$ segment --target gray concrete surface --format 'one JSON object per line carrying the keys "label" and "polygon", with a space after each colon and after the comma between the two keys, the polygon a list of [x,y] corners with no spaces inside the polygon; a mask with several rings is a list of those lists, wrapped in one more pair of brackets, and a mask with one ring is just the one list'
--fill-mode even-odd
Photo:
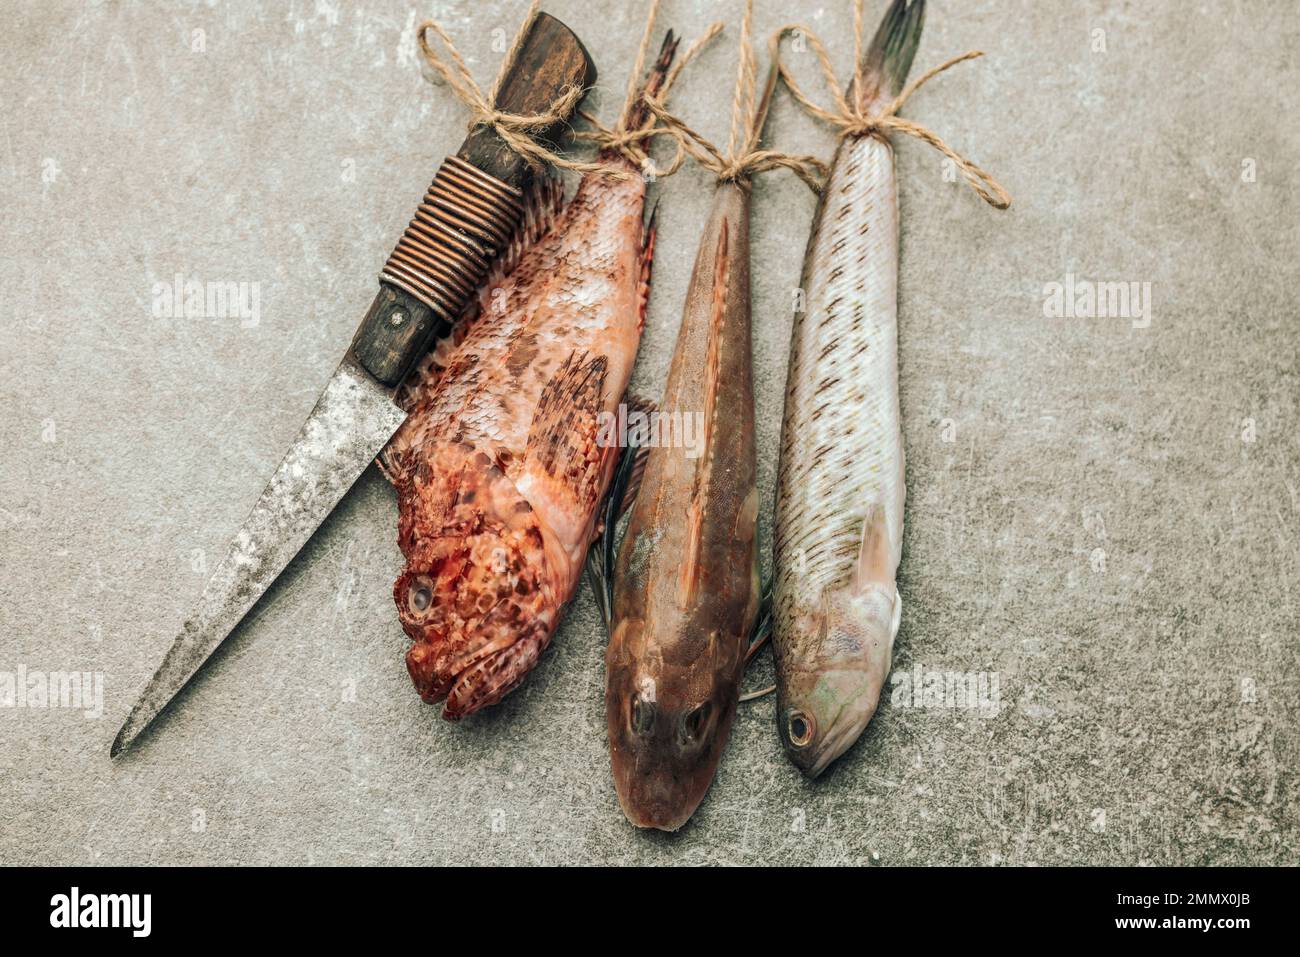
{"label": "gray concrete surface", "polygon": [[[0,671],[87,671],[104,676],[101,718],[66,708],[0,707],[0,863],[1078,863],[1296,863],[1300,483],[1296,154],[1300,20],[1291,2],[935,0],[916,66],[978,46],[989,55],[933,82],[906,109],[1003,179],[1017,202],[1002,215],[944,176],[942,157],[914,141],[898,145],[902,197],[901,358],[909,492],[896,668],[986,673],[1000,691],[998,714],[888,701],[858,747],[820,782],[806,783],[780,753],[769,699],[744,707],[712,793],[687,829],[674,836],[638,833],[622,819],[609,778],[603,727],[603,637],[585,591],[528,685],[492,712],[453,727],[412,693],[389,587],[399,568],[393,492],[373,469],[140,749],[113,765],[107,751],[116,727],[315,398],[374,292],[374,276],[440,158],[460,142],[464,111],[423,76],[411,40],[417,18],[442,15],[486,86],[525,5],[517,2],[21,2],[8,4],[0,46],[0,279],[5,317],[0,327]],[[791,304],[814,200],[794,178],[774,173],[755,189],[754,258],[762,489],[770,502]],[[662,242],[637,382],[653,396],[664,378],[710,179],[695,168],[660,184]],[[601,114],[614,113],[645,7],[611,0],[549,0],[545,8],[580,30],[602,69]],[[1150,326],[1119,318],[1045,318],[1045,285],[1067,277],[1152,284]],[[259,284],[259,321],[158,317],[154,289],[175,277]],[[724,134],[736,27],[683,80],[676,106],[707,133]],[[852,54],[847,3],[759,0],[760,35],[794,17],[823,32],[843,73]],[[772,143],[827,155],[833,140],[782,97],[770,127]],[[693,36],[740,3],[666,0],[661,23]],[[794,66],[818,90],[811,56]]]}

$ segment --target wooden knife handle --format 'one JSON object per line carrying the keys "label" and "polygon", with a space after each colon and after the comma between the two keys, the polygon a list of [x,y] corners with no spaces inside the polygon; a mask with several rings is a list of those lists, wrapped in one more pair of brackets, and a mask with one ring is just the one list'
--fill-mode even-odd
{"label": "wooden knife handle", "polygon": [[[533,171],[490,127],[478,127],[468,135],[457,154],[444,162],[380,276],[380,290],[360,326],[351,350],[359,364],[384,385],[398,385],[435,336],[446,334],[483,281],[492,263],[510,242],[522,216],[523,195]],[[526,116],[545,112],[570,85],[589,90],[596,80],[596,69],[579,38],[561,22],[544,13],[536,14],[515,59],[497,94],[497,109]],[[554,126],[533,136],[549,143],[565,124],[561,121]]]}

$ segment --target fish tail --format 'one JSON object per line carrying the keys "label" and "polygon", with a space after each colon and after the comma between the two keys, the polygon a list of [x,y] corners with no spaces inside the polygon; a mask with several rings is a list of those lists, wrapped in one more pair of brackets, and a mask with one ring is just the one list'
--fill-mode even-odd
{"label": "fish tail", "polygon": [[647,122],[650,115],[644,96],[657,96],[663,87],[677,50],[680,39],[670,29],[666,34],[657,59],[648,72],[645,80],[633,99],[626,105],[623,120],[624,128],[631,131],[640,130]]}
{"label": "fish tail", "polygon": [[860,107],[867,107],[879,100],[892,99],[902,91],[918,47],[924,22],[925,0],[893,0],[858,68],[854,83]]}

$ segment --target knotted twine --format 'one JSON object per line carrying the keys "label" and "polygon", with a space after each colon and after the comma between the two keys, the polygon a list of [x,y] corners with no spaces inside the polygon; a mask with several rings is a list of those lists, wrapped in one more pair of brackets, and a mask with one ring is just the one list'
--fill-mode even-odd
{"label": "knotted twine", "polygon": [[[446,31],[435,19],[424,20],[417,28],[417,37],[420,50],[427,62],[438,71],[457,96],[471,110],[467,128],[490,127],[512,151],[520,155],[536,173],[546,164],[587,172],[594,165],[575,162],[538,142],[532,135],[568,119],[585,92],[580,86],[567,86],[546,111],[526,116],[499,110],[494,106],[501,86],[513,66],[541,0],[532,0],[489,93],[485,95],[474,79],[459,51]],[[430,29],[436,34],[446,51],[450,64],[430,46],[428,35]]]}
{"label": "knotted twine", "polygon": [[[658,177],[670,176],[679,170],[685,161],[685,149],[679,137],[674,136],[678,143],[676,154],[666,169],[657,170],[641,144],[658,136],[673,133],[670,129],[657,127],[653,102],[665,100],[681,72],[722,29],[722,23],[713,23],[670,68],[655,99],[644,93],[641,98],[649,108],[643,121],[629,129],[628,123],[632,108],[637,102],[660,0],[652,0],[635,62],[629,76],[624,106],[616,122],[608,128],[592,114],[580,110],[578,114],[593,127],[592,131],[574,133],[574,140],[594,143],[600,150],[616,153],[638,168],[652,172]],[[604,164],[589,164],[595,166],[595,170],[618,178],[629,175],[626,171]]]}
{"label": "knotted twine", "polygon": [[770,69],[762,100],[756,102],[756,59],[751,41],[752,0],[747,0],[742,24],[736,83],[728,142],[725,153],[707,139],[665,108],[662,97],[645,96],[650,111],[678,141],[678,157],[684,151],[703,167],[715,173],[720,181],[736,183],[747,189],[753,176],[762,172],[780,168],[791,169],[815,192],[820,191],[822,180],[828,172],[827,166],[815,157],[789,154],[760,148],[763,127],[777,77],[775,63]]}
{"label": "knotted twine", "polygon": [[[417,29],[418,46],[427,62],[438,71],[459,99],[471,110],[467,128],[489,127],[536,172],[546,165],[582,173],[595,173],[624,178],[629,172],[605,162],[585,162],[569,158],[533,139],[532,135],[568,119],[586,91],[575,85],[568,86],[545,112],[526,116],[498,110],[494,105],[501,86],[512,67],[541,0],[532,0],[489,94],[485,95],[474,79],[458,49],[445,29],[435,19],[424,20]],[[634,68],[630,75],[625,108],[613,127],[606,127],[590,113],[577,111],[596,129],[574,134],[574,139],[593,142],[601,149],[618,153],[640,168],[650,161],[640,143],[670,131],[656,127],[653,113],[634,130],[627,127],[629,108],[636,100],[660,0],[652,0]],[[669,72],[659,93],[663,99],[686,64],[722,29],[715,23],[687,52]],[[439,37],[450,63],[431,47],[427,32],[431,30]],[[685,162],[681,146],[669,168],[656,175],[669,176]]]}
{"label": "knotted twine", "polygon": [[[771,59],[791,94],[807,112],[837,128],[841,137],[875,135],[883,139],[892,131],[915,137],[941,152],[959,168],[970,186],[982,199],[995,208],[1007,209],[1012,197],[990,174],[960,154],[927,127],[896,115],[910,97],[930,80],[958,64],[984,55],[982,51],[972,51],[952,58],[931,69],[911,83],[879,112],[868,114],[866,110],[864,85],[860,80],[855,85],[854,103],[850,103],[844,90],[839,84],[825,47],[819,37],[807,27],[795,22],[780,27],[768,41]],[[805,36],[816,53],[835,109],[823,109],[805,95],[781,59],[780,44],[785,35],[797,30]],[[854,0],[854,63],[862,63],[863,0]]]}

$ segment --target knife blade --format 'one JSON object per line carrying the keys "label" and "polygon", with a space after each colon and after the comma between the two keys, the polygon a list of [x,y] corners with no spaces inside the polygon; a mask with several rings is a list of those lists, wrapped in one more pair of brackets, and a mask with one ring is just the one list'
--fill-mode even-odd
{"label": "knife blade", "polygon": [[[347,352],[272,477],[207,582],[193,610],[127,716],[109,751],[113,758],[130,746],[190,681],[215,650],[242,621],[403,423],[407,415],[393,401],[396,388],[436,334],[445,333],[511,238],[521,216],[523,191],[533,170],[487,126],[472,130],[457,154],[443,164],[381,274],[379,291]],[[495,106],[501,111],[530,116],[546,109],[570,86],[589,89],[597,76],[589,55],[574,33],[548,14],[536,14],[499,88]],[[535,134],[550,141],[559,131],[554,128]]]}

